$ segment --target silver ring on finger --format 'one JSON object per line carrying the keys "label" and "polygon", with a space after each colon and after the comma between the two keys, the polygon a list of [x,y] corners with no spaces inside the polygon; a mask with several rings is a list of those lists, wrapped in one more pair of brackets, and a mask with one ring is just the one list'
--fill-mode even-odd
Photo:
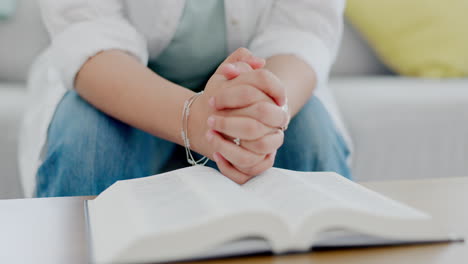
{"label": "silver ring on finger", "polygon": [[241,143],[240,140],[241,142],[240,138],[236,138],[232,141],[238,146],[240,146]]}

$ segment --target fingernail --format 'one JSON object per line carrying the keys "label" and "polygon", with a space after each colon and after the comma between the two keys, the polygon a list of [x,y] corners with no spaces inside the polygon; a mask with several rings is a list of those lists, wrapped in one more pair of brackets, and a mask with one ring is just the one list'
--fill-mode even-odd
{"label": "fingernail", "polygon": [[214,134],[212,130],[208,130],[205,136],[207,137],[205,138],[209,141],[207,142],[211,142],[214,136]]}
{"label": "fingernail", "polygon": [[227,64],[226,63],[225,70],[226,71],[230,71],[237,72],[238,70],[236,65],[231,63]]}
{"label": "fingernail", "polygon": [[216,151],[213,155],[213,157],[214,161],[218,163],[220,159],[220,155],[219,157],[220,154],[217,152]]}
{"label": "fingernail", "polygon": [[208,104],[213,108],[215,108],[215,98],[214,97],[210,97],[208,101]]}
{"label": "fingernail", "polygon": [[210,116],[207,120],[207,122],[208,126],[212,128],[213,127],[214,127],[215,122],[215,118],[212,116]]}
{"label": "fingernail", "polygon": [[266,60],[263,58],[257,58],[257,62],[260,64],[265,65],[266,64]]}
{"label": "fingernail", "polygon": [[228,63],[227,65],[226,63],[226,67],[233,69],[236,69],[236,65],[232,63]]}
{"label": "fingernail", "polygon": [[251,59],[251,63],[256,64],[258,64],[258,67],[264,67],[265,63],[266,65],[266,60],[262,58],[256,57],[252,57]]}

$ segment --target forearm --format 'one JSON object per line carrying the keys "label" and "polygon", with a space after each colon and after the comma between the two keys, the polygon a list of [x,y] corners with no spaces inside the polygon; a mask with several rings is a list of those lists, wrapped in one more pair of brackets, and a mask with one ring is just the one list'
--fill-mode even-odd
{"label": "forearm", "polygon": [[105,51],[90,59],[82,68],[77,76],[75,83],[77,92],[88,102],[105,113],[125,123],[159,137],[181,145],[183,144],[180,134],[182,120],[181,116],[184,103],[187,99],[194,95],[194,92],[173,83],[159,76],[140,63],[135,59],[122,51]]}
{"label": "forearm", "polygon": [[316,79],[314,70],[310,66],[300,59],[292,55],[277,55],[268,59],[265,68],[269,70],[278,77],[286,88],[289,110],[292,117],[296,115],[305,104],[311,97],[316,86]]}

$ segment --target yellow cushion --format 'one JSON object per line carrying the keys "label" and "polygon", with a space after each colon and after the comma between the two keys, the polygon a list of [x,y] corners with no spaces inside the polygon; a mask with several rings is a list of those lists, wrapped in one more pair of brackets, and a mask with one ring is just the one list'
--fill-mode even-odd
{"label": "yellow cushion", "polygon": [[468,76],[468,0],[348,0],[346,14],[350,22],[360,31],[377,53],[384,63],[398,73],[411,76],[428,77],[459,77]]}

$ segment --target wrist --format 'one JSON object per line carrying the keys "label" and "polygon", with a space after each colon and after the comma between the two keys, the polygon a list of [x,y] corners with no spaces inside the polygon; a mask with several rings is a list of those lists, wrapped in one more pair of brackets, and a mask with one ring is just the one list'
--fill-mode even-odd
{"label": "wrist", "polygon": [[190,114],[188,120],[188,126],[187,131],[190,142],[190,149],[202,155],[212,159],[212,152],[205,135],[209,128],[207,122],[208,117],[212,114],[213,110],[212,111],[208,104],[208,99],[206,95],[202,94],[193,103],[190,110]]}

